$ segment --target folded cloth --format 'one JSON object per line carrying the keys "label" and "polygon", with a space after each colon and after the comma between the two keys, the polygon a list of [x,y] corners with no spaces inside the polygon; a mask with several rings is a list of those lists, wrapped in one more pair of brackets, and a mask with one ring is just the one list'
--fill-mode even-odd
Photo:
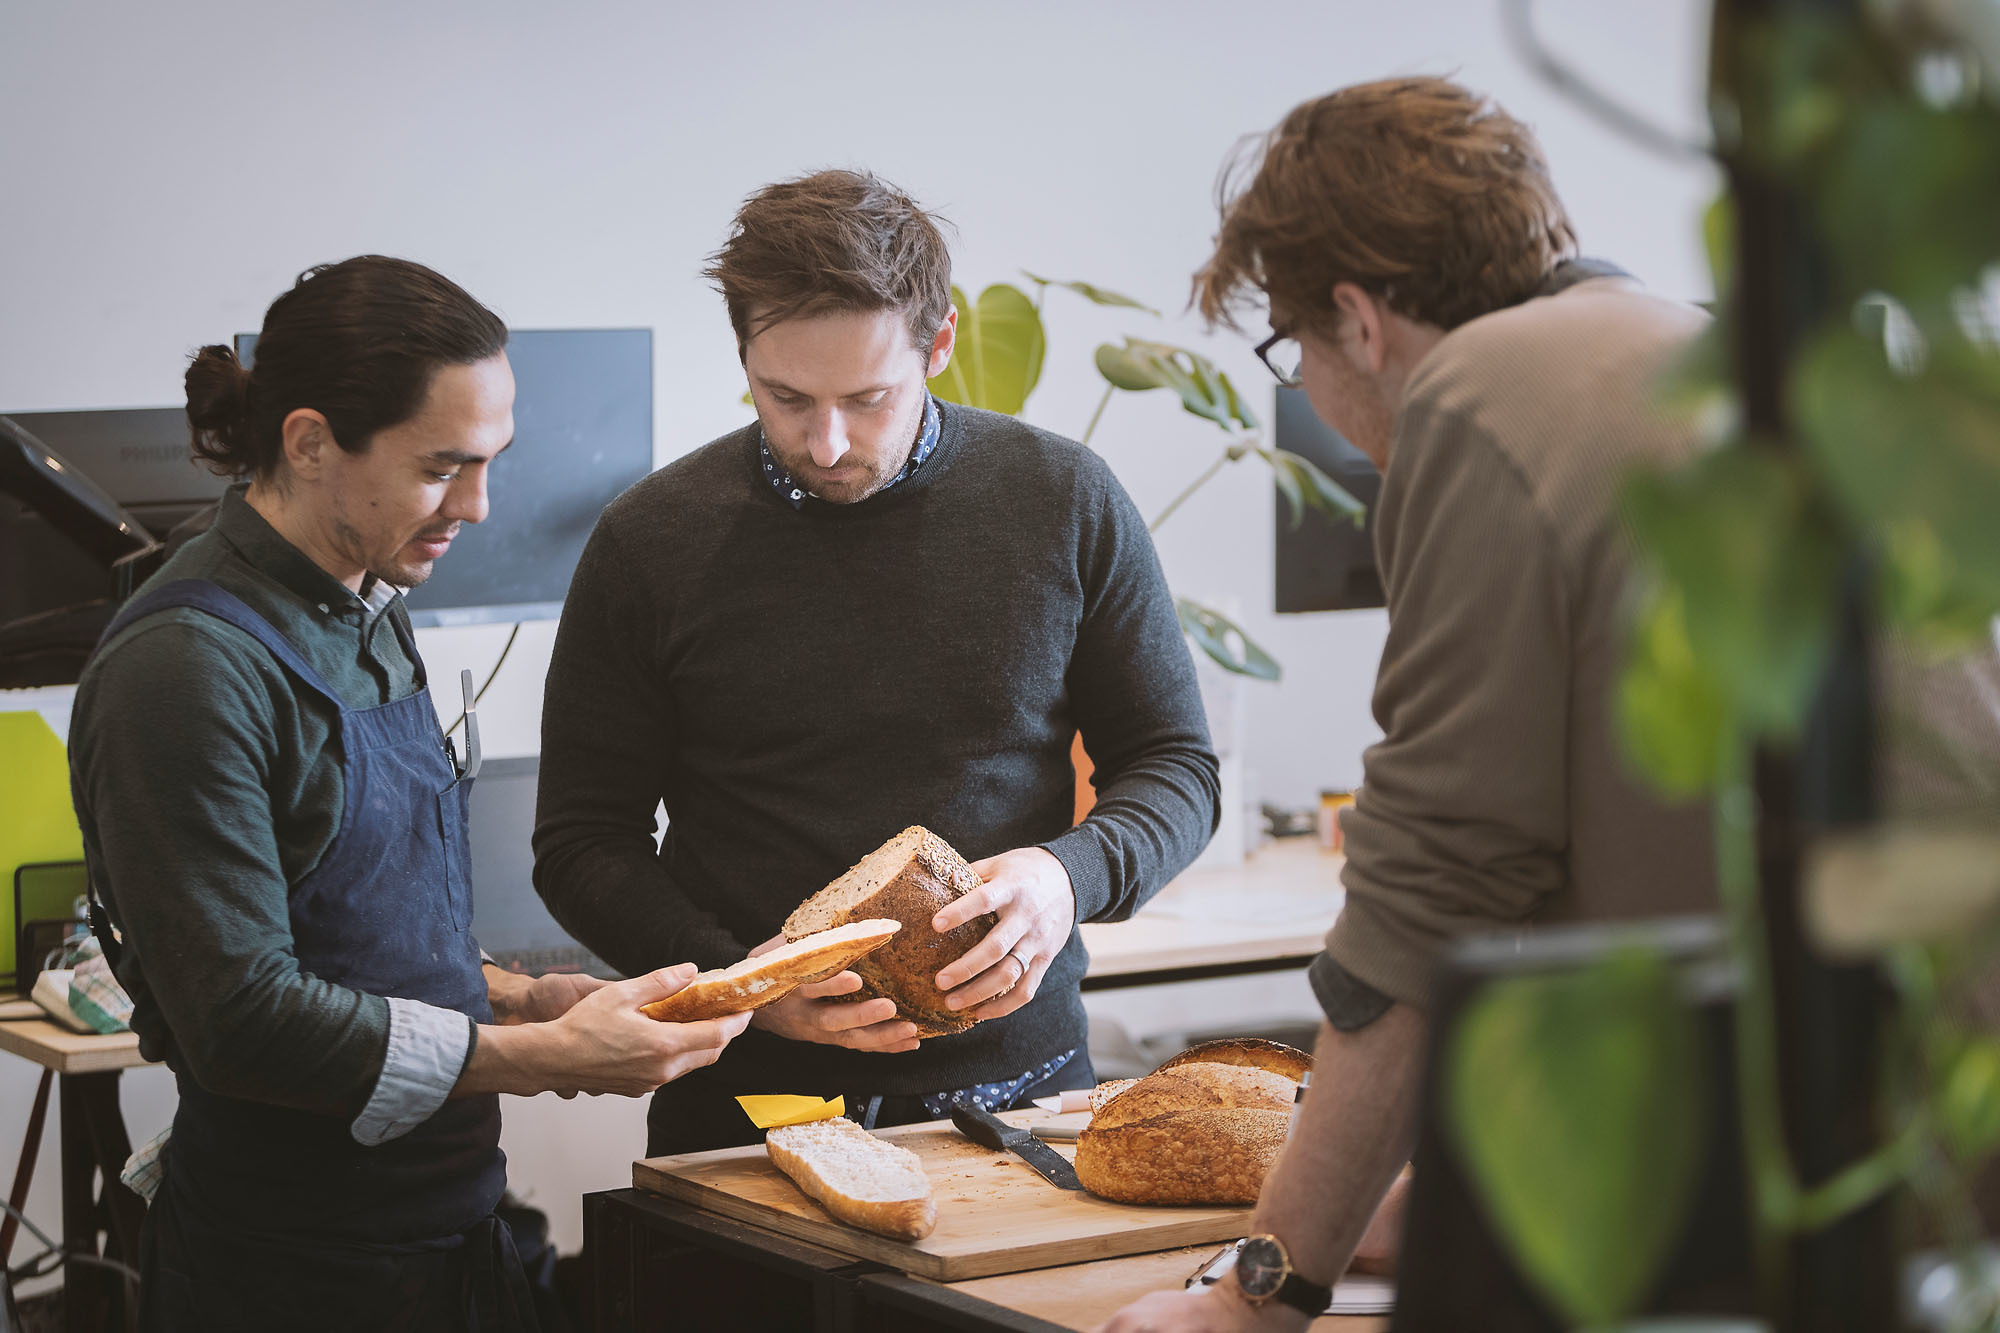
{"label": "folded cloth", "polygon": [[161,1184],[164,1169],[162,1158],[163,1151],[172,1134],[171,1124],[150,1138],[128,1157],[121,1171],[120,1181],[150,1205]]}
{"label": "folded cloth", "polygon": [[95,1032],[108,1034],[128,1030],[133,1006],[130,998],[116,980],[96,937],[86,934],[64,959],[64,967],[71,969],[68,1003],[75,1016]]}

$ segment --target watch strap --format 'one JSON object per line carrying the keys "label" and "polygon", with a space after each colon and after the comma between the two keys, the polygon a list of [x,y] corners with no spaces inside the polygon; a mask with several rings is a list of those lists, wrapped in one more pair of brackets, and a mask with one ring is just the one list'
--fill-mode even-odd
{"label": "watch strap", "polygon": [[1279,1287],[1273,1294],[1273,1298],[1290,1307],[1314,1316],[1322,1315],[1326,1312],[1332,1297],[1332,1287],[1311,1283],[1296,1272],[1288,1272]]}

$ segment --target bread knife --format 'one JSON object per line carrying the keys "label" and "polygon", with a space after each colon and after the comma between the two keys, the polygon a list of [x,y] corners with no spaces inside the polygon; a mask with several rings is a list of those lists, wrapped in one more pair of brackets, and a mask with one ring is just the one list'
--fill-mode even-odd
{"label": "bread knife", "polygon": [[994,1150],[1011,1152],[1030,1165],[1053,1185],[1066,1190],[1081,1190],[1082,1186],[1069,1162],[1025,1129],[1009,1125],[982,1108],[962,1101],[952,1104],[951,1117],[958,1130],[970,1140]]}

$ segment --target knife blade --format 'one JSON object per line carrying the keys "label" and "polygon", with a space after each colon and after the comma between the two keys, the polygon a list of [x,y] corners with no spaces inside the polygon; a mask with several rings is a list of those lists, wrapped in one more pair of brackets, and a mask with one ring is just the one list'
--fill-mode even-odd
{"label": "knife blade", "polygon": [[1081,1190],[1082,1186],[1069,1162],[1031,1134],[1029,1130],[1010,1125],[983,1109],[966,1102],[954,1102],[951,1109],[951,1117],[958,1130],[972,1141],[994,1150],[1011,1152],[1031,1166],[1050,1183],[1065,1190]]}

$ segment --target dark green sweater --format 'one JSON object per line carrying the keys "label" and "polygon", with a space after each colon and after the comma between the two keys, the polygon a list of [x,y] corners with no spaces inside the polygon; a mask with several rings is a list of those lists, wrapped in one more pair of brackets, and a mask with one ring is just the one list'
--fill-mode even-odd
{"label": "dark green sweater", "polygon": [[[628,974],[685,960],[722,967],[774,933],[797,904],[907,824],[927,825],[973,860],[1023,846],[1045,845],[1069,870],[1080,920],[1123,920],[1200,852],[1218,819],[1218,777],[1191,661],[1145,525],[1106,466],[1089,450],[1006,417],[947,405],[937,450],[903,482],[857,505],[789,504],[760,480],[755,427],[729,435],[652,474],[607,508],[581,560],[562,619],[545,694],[535,883],[557,918],[583,942]],[[822,1045],[741,1038],[721,1060],[751,1079],[778,1067],[803,1090],[939,1091],[1016,1074],[1085,1040],[1078,984],[1088,959],[1074,932],[1030,1006],[904,1055],[859,1055]],[[1070,743],[1079,728],[1097,767],[1098,807],[1074,829]],[[670,824],[655,855],[655,808],[664,800]]]}
{"label": "dark green sweater", "polygon": [[[163,610],[127,629],[97,654],[80,680],[69,737],[73,787],[93,877],[106,889],[128,949],[117,974],[132,998],[141,1051],[221,1094],[347,1117],[361,1111],[382,1069],[388,1040],[387,1001],[301,974],[292,947],[287,890],[316,866],[338,830],[343,806],[341,760],[332,705],[301,686],[249,635],[197,610]],[[176,553],[154,580],[207,579],[234,593],[285,635],[350,707],[368,709],[415,691],[415,669],[388,618],[406,616],[399,596],[379,615],[271,528],[238,491],[229,493],[213,528]]]}

